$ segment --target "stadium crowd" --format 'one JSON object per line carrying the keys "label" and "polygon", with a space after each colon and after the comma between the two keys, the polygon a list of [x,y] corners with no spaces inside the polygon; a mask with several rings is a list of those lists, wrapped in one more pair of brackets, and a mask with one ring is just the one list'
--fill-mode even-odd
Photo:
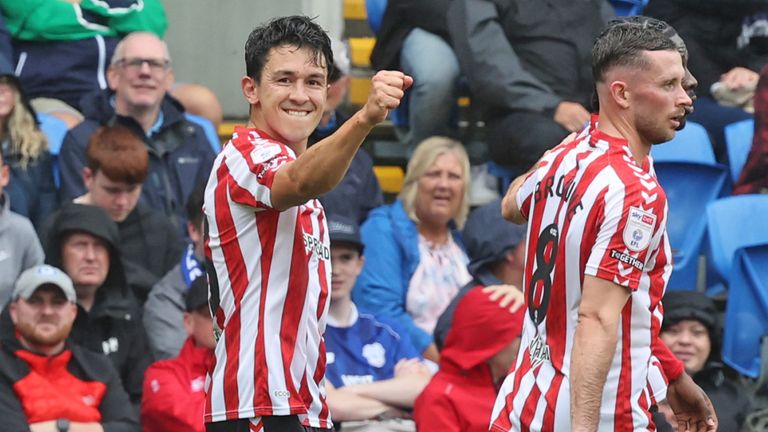
{"label": "stadium crowd", "polygon": [[[169,29],[161,0],[0,0],[0,386],[0,429],[10,431],[204,431],[205,387],[219,349],[209,306],[204,195],[216,158],[224,145],[206,132],[223,121],[217,96],[203,85],[174,82],[174,65],[163,37]],[[403,71],[414,78],[401,140],[410,149],[403,184],[396,196],[384,196],[374,171],[377,160],[363,149],[357,150],[337,188],[320,196],[327,218],[331,272],[325,340],[325,398],[337,431],[488,431],[495,399],[508,372],[518,364],[524,318],[531,299],[523,280],[527,261],[537,258],[526,252],[526,227],[503,220],[500,199],[471,203],[474,162],[458,138],[456,99],[459,92],[468,92],[485,125],[488,162],[516,175],[525,172],[553,147],[583,132],[595,110],[592,44],[617,14],[616,1],[388,0],[372,57],[373,67]],[[728,127],[738,122],[754,121],[754,137],[740,172],[733,172],[716,198],[732,195],[768,196],[768,0],[650,0],[638,25],[653,27],[681,46],[693,105],[678,122],[704,126],[713,155],[712,166],[732,167]],[[659,336],[713,403],[722,431],[768,431],[768,387],[724,356],[724,333],[741,331],[726,316],[731,280],[713,275],[709,262],[698,271],[696,287],[669,279]],[[352,71],[345,41],[333,40],[333,60],[321,122],[309,138],[309,148],[334,133],[350,118],[346,101]],[[664,390],[653,395],[653,421],[660,432],[678,427]],[[494,177],[494,195],[504,196],[508,183]],[[695,259],[710,256],[704,240],[698,240]],[[768,234],[759,241],[734,241],[745,246],[768,244]],[[66,131],[62,137],[51,135],[51,127]],[[768,233],[765,223],[749,229]]]}

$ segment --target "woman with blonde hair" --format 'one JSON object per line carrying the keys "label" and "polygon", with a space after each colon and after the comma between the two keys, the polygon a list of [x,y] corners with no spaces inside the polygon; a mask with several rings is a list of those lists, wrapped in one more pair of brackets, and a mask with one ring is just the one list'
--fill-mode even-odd
{"label": "woman with blonde hair", "polygon": [[6,162],[10,167],[10,183],[6,190],[9,196],[11,210],[29,218],[37,229],[45,222],[47,217],[57,206],[57,194],[53,176],[52,159],[48,150],[47,139],[38,126],[35,114],[24,95],[17,78],[11,74],[0,75],[0,143]]}
{"label": "woman with blonde hair", "polygon": [[437,319],[461,287],[471,279],[467,269],[468,258],[458,232],[463,226],[469,210],[469,159],[461,143],[445,137],[430,137],[417,146],[408,164],[403,188],[395,202],[372,210],[361,231],[366,253],[366,262],[353,292],[354,300],[361,308],[391,317],[407,330],[416,348],[427,358],[437,362],[439,355],[432,339],[432,333]]}

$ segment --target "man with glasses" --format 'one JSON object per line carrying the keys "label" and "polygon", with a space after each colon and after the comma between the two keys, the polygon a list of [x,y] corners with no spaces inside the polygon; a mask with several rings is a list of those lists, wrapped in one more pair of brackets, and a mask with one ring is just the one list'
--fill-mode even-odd
{"label": "man with glasses", "polygon": [[85,120],[67,133],[60,152],[61,186],[64,197],[70,199],[86,193],[82,178],[82,170],[85,165],[85,150],[90,137],[98,127],[108,124],[118,123],[126,126],[145,142],[149,155],[149,173],[142,192],[142,201],[165,214],[174,224],[182,235],[185,221],[184,203],[195,185],[207,178],[215,155],[202,129],[197,125],[185,119],[183,108],[179,102],[167,94],[175,80],[172,65],[166,44],[153,34],[140,32],[128,35],[118,44],[107,72],[109,90],[92,94],[83,98],[81,105]]}

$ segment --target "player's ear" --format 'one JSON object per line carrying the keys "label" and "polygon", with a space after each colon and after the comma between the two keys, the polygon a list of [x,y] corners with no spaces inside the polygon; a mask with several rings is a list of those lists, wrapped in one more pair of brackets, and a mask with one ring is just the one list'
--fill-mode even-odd
{"label": "player's ear", "polygon": [[259,100],[258,95],[258,88],[257,84],[254,79],[248,76],[243,76],[241,80],[241,86],[242,92],[245,98],[251,106],[257,104]]}
{"label": "player's ear", "polygon": [[630,104],[629,101],[630,93],[628,88],[625,82],[621,81],[612,81],[609,87],[611,97],[616,104],[625,109],[629,108]]}

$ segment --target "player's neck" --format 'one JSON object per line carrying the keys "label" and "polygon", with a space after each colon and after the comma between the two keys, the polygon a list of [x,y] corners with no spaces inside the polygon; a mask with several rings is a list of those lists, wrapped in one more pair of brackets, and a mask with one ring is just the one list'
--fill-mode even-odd
{"label": "player's neck", "polygon": [[608,135],[625,139],[633,156],[634,160],[638,166],[642,166],[646,158],[650,152],[651,144],[647,142],[641,137],[636,128],[626,117],[607,112],[601,111],[599,116],[598,129]]}
{"label": "player's neck", "polygon": [[306,138],[302,141],[298,142],[290,142],[275,132],[265,124],[265,122],[260,121],[258,117],[251,116],[246,126],[248,128],[257,129],[267,134],[271,138],[291,148],[297,156],[303,153],[307,148],[308,138]]}

